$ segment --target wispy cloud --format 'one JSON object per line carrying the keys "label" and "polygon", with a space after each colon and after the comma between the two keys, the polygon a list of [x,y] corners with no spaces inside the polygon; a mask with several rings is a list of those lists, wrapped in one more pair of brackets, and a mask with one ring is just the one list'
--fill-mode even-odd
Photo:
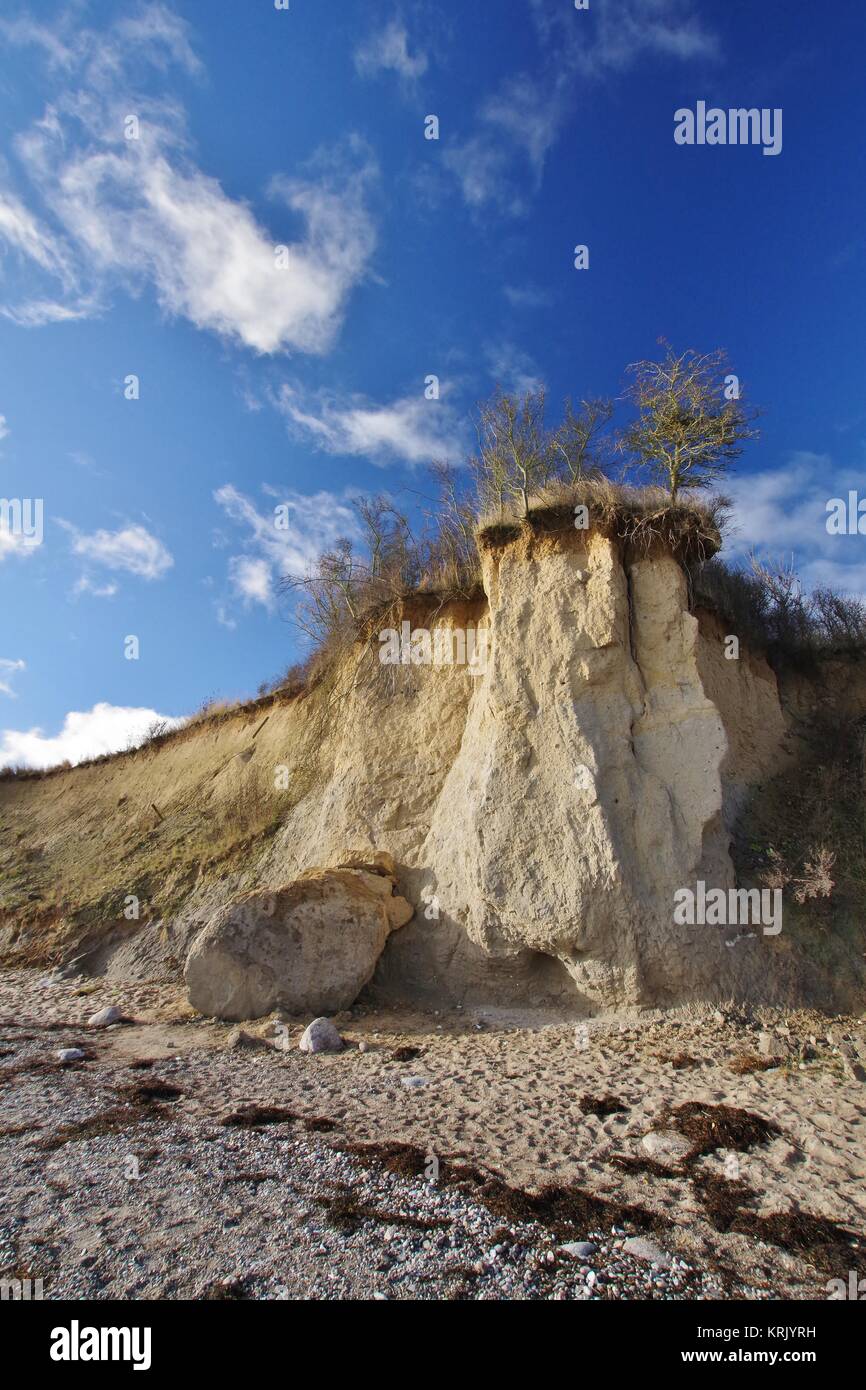
{"label": "wispy cloud", "polygon": [[425,52],[417,50],[413,56],[409,50],[409,38],[405,24],[398,18],[394,18],[367,38],[355,51],[355,65],[358,72],[364,76],[373,76],[385,71],[394,71],[403,81],[411,82],[422,76],[428,67],[428,58]]}
{"label": "wispy cloud", "polygon": [[[173,557],[161,541],[140,524],[130,524],[115,531],[101,530],[88,534],[81,532],[68,522],[60,521],[61,525],[72,534],[72,552],[89,563],[113,570],[125,572],[146,580],[154,580],[162,577],[174,564]],[[79,591],[94,592],[89,583],[85,586],[79,580]]]}
{"label": "wispy cloud", "polygon": [[507,392],[514,394],[521,394],[539,389],[544,383],[538,366],[531,356],[510,341],[499,341],[486,347],[485,354],[490,374],[497,385]]}
{"label": "wispy cloud", "polygon": [[26,669],[26,663],[20,659],[13,660],[0,657],[0,693],[12,698],[16,698],[16,693],[12,686],[12,679],[15,674]]}
{"label": "wispy cloud", "polygon": [[[275,504],[264,510],[230,483],[214,492],[214,498],[226,515],[240,530],[244,553],[229,557],[228,578],[231,592],[246,608],[255,603],[270,611],[275,607],[278,581],[285,576],[303,576],[317,558],[342,536],[351,536],[357,532],[357,519],[347,499],[326,491],[310,495],[270,488],[265,490]],[[217,606],[218,619],[225,626],[234,627],[236,622],[222,600]]]}
{"label": "wispy cloud", "polygon": [[90,758],[136,746],[143,742],[153,725],[161,721],[169,728],[179,727],[185,720],[160,715],[153,709],[115,706],[101,701],[88,711],[71,712],[66,715],[61,730],[55,735],[48,735],[39,726],[23,731],[7,729],[0,731],[0,766],[16,766],[25,768],[42,769],[68,762],[75,764]]}
{"label": "wispy cloud", "polygon": [[513,308],[528,309],[547,307],[552,304],[553,300],[550,292],[541,287],[530,283],[521,286],[509,285],[504,286],[503,293]]}
{"label": "wispy cloud", "polygon": [[648,53],[680,60],[718,60],[721,50],[718,35],[704,23],[695,0],[594,0],[590,10],[576,13],[571,6],[552,7],[547,0],[531,0],[531,7],[541,41],[546,48],[556,51],[577,73],[589,78],[602,78],[611,71],[624,72]]}
{"label": "wispy cloud", "polygon": [[10,431],[7,422],[7,418],[4,414],[0,414],[0,442],[9,435]]}
{"label": "wispy cloud", "polygon": [[448,147],[443,154],[443,163],[458,180],[465,201],[476,213],[491,202],[507,215],[518,216],[528,211],[529,199],[518,176],[522,168],[529,172],[534,189],[540,185],[547,153],[555,141],[569,113],[570,101],[569,84],[565,73],[559,73],[551,81],[525,73],[509,79],[498,92],[483,103],[478,114],[478,128],[471,136]]}
{"label": "wispy cloud", "polygon": [[594,0],[590,11],[577,11],[567,3],[552,7],[549,0],[530,0],[542,52],[536,67],[513,75],[479,105],[474,129],[444,150],[443,163],[459,183],[466,205],[478,215],[490,204],[507,216],[519,217],[527,213],[533,188],[526,189],[525,172],[536,190],[541,184],[547,155],[573,113],[581,83],[625,73],[644,58],[665,57],[680,61],[713,60],[719,56],[719,41],[698,16],[694,0]]}
{"label": "wispy cloud", "polygon": [[112,598],[119,592],[119,585],[113,581],[109,581],[103,584],[96,582],[86,575],[82,575],[76,582],[73,591],[74,595],[85,594],[98,598]]}
{"label": "wispy cloud", "polygon": [[[58,289],[32,293],[22,303],[6,303],[4,313],[24,327],[93,314],[118,285],[134,292],[149,282],[165,311],[263,354],[289,349],[312,353],[326,352],[339,329],[349,293],[364,274],[376,240],[364,199],[376,169],[367,149],[351,140],[341,158],[315,160],[301,177],[274,179],[269,193],[283,205],[300,234],[290,235],[281,227],[286,213],[275,216],[273,230],[262,225],[246,202],[231,198],[217,181],[197,165],[188,145],[183,108],[173,99],[158,100],[138,92],[136,78],[143,66],[160,69],[174,62],[193,74],[199,69],[186,24],[157,3],[118,21],[103,35],[81,30],[68,59],[73,70],[38,120],[13,143],[22,169],[30,178],[45,210],[37,216],[14,189],[0,190],[0,235],[33,267],[60,284]],[[138,138],[125,138],[128,114],[139,120]]]}
{"label": "wispy cloud", "polygon": [[331,454],[365,457],[377,464],[400,462],[412,465],[429,463],[435,460],[453,460],[463,452],[461,424],[444,390],[438,400],[427,400],[421,390],[387,404],[377,404],[362,397],[306,396],[296,387],[284,384],[277,397],[277,404],[295,433]]}

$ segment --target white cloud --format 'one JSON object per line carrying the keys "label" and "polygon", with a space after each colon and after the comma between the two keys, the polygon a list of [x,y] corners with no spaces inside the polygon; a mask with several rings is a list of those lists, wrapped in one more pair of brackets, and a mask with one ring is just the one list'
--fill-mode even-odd
{"label": "white cloud", "polygon": [[367,457],[375,463],[399,461],[413,465],[457,458],[463,451],[460,424],[453,409],[442,394],[439,400],[427,400],[422,390],[386,405],[377,405],[357,396],[345,398],[321,396],[313,400],[304,399],[295,387],[283,384],[276,403],[295,431],[329,453]]}
{"label": "white cloud", "polygon": [[230,560],[229,571],[232,587],[242,599],[252,602],[257,602],[269,609],[273,607],[274,597],[272,584],[273,578],[271,565],[267,559],[245,556],[235,556]]}
{"label": "white cloud", "polygon": [[8,427],[6,415],[0,414],[0,441],[8,436],[10,432]]}
{"label": "white cloud", "polygon": [[45,225],[34,216],[20,199],[10,192],[0,192],[0,237],[46,270],[59,274],[68,281],[71,277],[68,267],[68,259],[63,248]]}
{"label": "white cloud", "polygon": [[[265,489],[277,502],[269,511],[263,511],[230,483],[214,492],[214,497],[229,519],[245,531],[244,545],[246,553],[230,557],[228,564],[229,583],[234,594],[247,606],[256,602],[270,611],[274,608],[277,582],[284,576],[303,576],[321,553],[333,546],[338,538],[356,534],[357,519],[347,500],[327,491],[309,495],[269,488]],[[237,624],[223,602],[217,604],[218,622],[231,629]]]}
{"label": "white cloud", "polygon": [[26,663],[20,659],[15,660],[0,658],[0,693],[12,698],[16,698],[16,693],[12,687],[11,681],[15,673],[26,669]]}
{"label": "white cloud", "polygon": [[764,558],[793,563],[807,589],[827,584],[846,592],[866,595],[866,562],[862,558],[862,536],[832,535],[826,530],[828,500],[835,497],[847,500],[849,488],[864,497],[861,471],[835,468],[829,455],[800,450],[791,455],[785,467],[725,479],[723,489],[733,502],[731,534],[725,551],[742,558],[753,550]]}
{"label": "white cloud", "polygon": [[24,731],[5,729],[0,732],[0,766],[16,766],[38,769],[48,768],[68,761],[75,764],[86,759],[136,746],[141,743],[154,723],[163,719],[168,728],[180,727],[186,720],[162,716],[152,709],[119,707],[101,701],[88,711],[67,713],[59,734],[52,736],[37,727]]}
{"label": "white cloud", "polygon": [[358,72],[365,76],[372,76],[382,71],[395,71],[404,81],[412,81],[423,75],[429,65],[427,55],[419,50],[413,57],[409,51],[408,33],[403,22],[395,18],[368,38],[355,52],[355,64]]}
{"label": "white cloud", "polygon": [[132,46],[147,53],[150,59],[159,66],[165,66],[169,62],[175,62],[191,73],[199,73],[202,66],[192,47],[189,25],[161,3],[151,3],[141,8],[136,15],[122,18],[116,23],[115,31],[122,47]]}
{"label": "white cloud", "polygon": [[0,564],[8,557],[23,558],[33,555],[39,547],[27,536],[16,530],[12,530],[8,525],[4,517],[0,515]]}
{"label": "white cloud", "polygon": [[[89,535],[80,532],[68,522],[60,522],[73,534],[72,552],[89,562],[129,573],[147,580],[159,579],[175,564],[172,555],[162,543],[140,524],[131,524],[116,531],[99,530]],[[90,581],[79,581],[79,587],[87,588]]]}
{"label": "white cloud", "polygon": [[110,598],[117,594],[119,587],[113,580],[101,585],[94,582],[86,575],[82,575],[76,583],[73,592],[77,594],[87,594],[99,598]]}
{"label": "white cloud", "polygon": [[[79,40],[78,80],[57,92],[42,118],[15,141],[16,153],[41,197],[47,216],[38,218],[15,193],[0,191],[0,235],[40,270],[61,281],[62,294],[38,292],[21,304],[7,304],[2,311],[20,325],[34,326],[93,313],[116,284],[134,293],[150,283],[164,311],[265,354],[290,349],[311,353],[326,352],[339,329],[349,294],[365,273],[376,239],[364,197],[376,170],[367,150],[353,139],[344,158],[319,159],[304,177],[274,179],[269,192],[286,206],[273,230],[262,225],[246,202],[229,197],[218,181],[199,168],[190,155],[183,111],[176,101],[144,97],[134,85],[144,63],[163,68],[169,59],[194,72],[198,68],[185,25],[161,5],[150,5],[100,36],[84,31]],[[140,117],[140,139],[123,139],[124,120],[131,111]]]}
{"label": "white cloud", "polygon": [[55,28],[56,21],[49,27],[38,23],[27,16],[22,16],[13,20],[0,20],[0,35],[9,45],[32,46],[42,49],[52,67],[67,67],[72,64],[74,57],[73,51],[60,37]]}
{"label": "white cloud", "polygon": [[481,119],[495,131],[504,133],[518,149],[523,150],[535,175],[540,177],[546,153],[554,141],[567,112],[566,91],[567,85],[561,78],[551,87],[535,80],[526,73],[508,80],[499,92],[484,103],[481,110]]}

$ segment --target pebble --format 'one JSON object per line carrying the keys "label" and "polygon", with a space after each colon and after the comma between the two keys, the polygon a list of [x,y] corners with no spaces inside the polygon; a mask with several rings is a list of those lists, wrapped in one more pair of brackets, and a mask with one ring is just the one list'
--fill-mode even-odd
{"label": "pebble", "polygon": [[574,1258],[587,1259],[591,1258],[595,1253],[597,1248],[596,1245],[590,1242],[570,1242],[561,1246],[560,1250]]}
{"label": "pebble", "polygon": [[88,1019],[88,1026],[96,1028],[108,1027],[121,1021],[122,1017],[121,1011],[118,1007],[111,1005],[98,1011]]}
{"label": "pebble", "polygon": [[644,1237],[632,1237],[624,1241],[623,1252],[635,1258],[657,1266],[661,1269],[670,1269],[672,1262],[672,1257],[654,1242]]}

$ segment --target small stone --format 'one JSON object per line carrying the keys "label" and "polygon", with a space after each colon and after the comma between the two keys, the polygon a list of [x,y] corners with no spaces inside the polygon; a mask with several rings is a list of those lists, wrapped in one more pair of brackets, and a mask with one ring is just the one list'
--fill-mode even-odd
{"label": "small stone", "polygon": [[411,1076],[407,1077],[401,1077],[401,1084],[408,1088],[420,1088],[429,1084],[427,1078],[419,1076]]}
{"label": "small stone", "polygon": [[299,1047],[301,1051],[312,1053],[331,1052],[340,1052],[343,1048],[343,1041],[336,1027],[330,1019],[323,1017],[319,1017],[311,1022],[305,1030],[300,1040]]}
{"label": "small stone", "polygon": [[597,1247],[591,1242],[570,1242],[561,1246],[560,1250],[574,1258],[579,1258],[585,1260],[591,1258],[595,1253]]}
{"label": "small stone", "polygon": [[59,1061],[63,1063],[68,1063],[83,1060],[85,1054],[83,1050],[78,1048],[66,1048],[58,1050],[57,1055]]}
{"label": "small stone", "polygon": [[623,1245],[623,1251],[634,1258],[655,1265],[660,1269],[670,1268],[672,1261],[672,1257],[653,1242],[643,1237],[633,1237],[626,1240]]}
{"label": "small stone", "polygon": [[358,1045],[358,1052],[365,1053],[369,1050],[369,1046],[367,1042],[362,1040]]}
{"label": "small stone", "polygon": [[113,1005],[104,1008],[91,1016],[88,1020],[88,1026],[98,1028],[107,1027],[113,1024],[120,1022],[123,1016],[119,1008]]}

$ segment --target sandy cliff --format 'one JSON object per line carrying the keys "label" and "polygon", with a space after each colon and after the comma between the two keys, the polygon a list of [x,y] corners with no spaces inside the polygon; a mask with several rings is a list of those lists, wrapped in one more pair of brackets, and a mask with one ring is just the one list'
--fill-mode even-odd
{"label": "sandy cliff", "polygon": [[673,894],[702,880],[711,889],[735,886],[729,836],[754,787],[782,769],[792,755],[791,725],[772,670],[744,649],[736,661],[726,660],[720,623],[688,612],[686,577],[670,552],[631,558],[601,533],[527,531],[483,550],[484,598],[473,604],[406,608],[412,626],[486,629],[487,659],[480,672],[465,665],[381,665],[377,642],[356,645],[351,657],[310,692],[290,700],[276,697],[206,720],[139,752],[42,778],[0,781],[0,947],[8,959],[54,962],[85,956],[88,968],[144,977],[178,973],[197,934],[217,911],[244,892],[281,888],[306,870],[337,864],[347,852],[388,851],[396,860],[399,891],[416,908],[413,920],[389,938],[370,987],[382,998],[550,1005],[583,1013],[603,1007],[730,997],[794,1000],[806,987],[803,964],[785,933],[764,936],[761,928],[676,923]]}

